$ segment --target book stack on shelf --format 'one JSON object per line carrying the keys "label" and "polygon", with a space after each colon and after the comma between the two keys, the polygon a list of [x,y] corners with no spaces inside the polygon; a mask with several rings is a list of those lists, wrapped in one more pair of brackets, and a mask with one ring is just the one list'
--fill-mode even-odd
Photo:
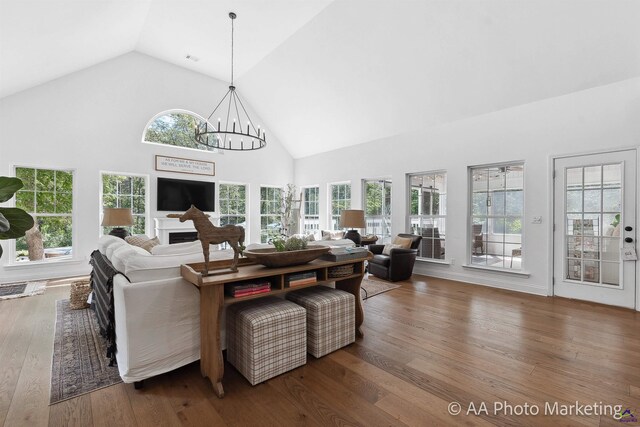
{"label": "book stack on shelf", "polygon": [[235,298],[264,293],[271,292],[271,286],[270,282],[266,281],[259,282],[231,284],[226,287],[227,294]]}
{"label": "book stack on shelf", "polygon": [[361,247],[339,247],[337,248],[331,248],[330,252],[322,255],[321,259],[334,262],[361,258],[365,257],[368,251],[367,248]]}
{"label": "book stack on shelf", "polygon": [[306,271],[308,272],[303,272],[291,274],[287,277],[287,283],[289,287],[294,287],[314,283],[318,282],[317,281],[316,271]]}

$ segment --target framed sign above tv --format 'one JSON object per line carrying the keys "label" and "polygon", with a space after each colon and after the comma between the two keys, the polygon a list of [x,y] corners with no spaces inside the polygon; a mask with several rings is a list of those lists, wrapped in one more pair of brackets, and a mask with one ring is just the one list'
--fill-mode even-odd
{"label": "framed sign above tv", "polygon": [[156,155],[155,158],[155,169],[158,171],[162,171],[182,173],[211,176],[215,176],[215,163],[211,162],[198,160]]}

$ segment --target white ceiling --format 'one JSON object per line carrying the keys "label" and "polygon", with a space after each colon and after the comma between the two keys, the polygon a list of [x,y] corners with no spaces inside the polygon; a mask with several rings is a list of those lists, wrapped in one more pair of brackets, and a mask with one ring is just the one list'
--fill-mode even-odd
{"label": "white ceiling", "polygon": [[[235,72],[239,92],[260,115],[269,131],[297,158],[557,96],[640,76],[640,1],[634,0],[255,0],[0,0],[0,98],[133,50],[227,81],[229,77],[230,32],[229,11],[237,11]],[[199,63],[184,59],[187,53],[200,58]]]}
{"label": "white ceiling", "polygon": [[[332,1],[329,0],[76,0],[0,0],[0,98],[79,70],[134,50],[226,81],[230,79],[231,23],[227,13],[234,11],[238,15],[235,24],[235,76],[240,76],[283,42]],[[200,58],[197,63],[184,59],[187,54]]]}

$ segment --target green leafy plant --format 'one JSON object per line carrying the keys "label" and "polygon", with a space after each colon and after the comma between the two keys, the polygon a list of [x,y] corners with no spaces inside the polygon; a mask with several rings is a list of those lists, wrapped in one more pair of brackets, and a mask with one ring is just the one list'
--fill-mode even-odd
{"label": "green leafy plant", "polygon": [[[34,220],[27,212],[21,209],[17,208],[0,207],[0,240],[16,239],[24,236],[27,230],[31,229],[34,225]],[[0,176],[0,203],[6,202],[12,198],[15,193],[23,187],[23,182],[17,178]],[[3,253],[2,247],[0,245],[0,258]]]}
{"label": "green leafy plant", "polygon": [[277,252],[292,251],[299,250],[303,250],[307,248],[307,240],[302,238],[296,237],[289,237],[289,238],[278,236],[273,238],[270,242],[275,246]]}

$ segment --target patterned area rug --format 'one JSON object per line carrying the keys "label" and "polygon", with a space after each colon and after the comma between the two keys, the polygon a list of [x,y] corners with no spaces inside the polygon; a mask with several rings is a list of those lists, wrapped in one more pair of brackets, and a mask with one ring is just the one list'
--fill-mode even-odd
{"label": "patterned area rug", "polygon": [[109,366],[109,360],[106,356],[106,341],[99,335],[99,326],[94,311],[90,309],[71,310],[69,306],[69,300],[57,300],[56,305],[56,322],[51,382],[50,404],[75,397],[105,387],[122,382],[117,366]]}
{"label": "patterned area rug", "polygon": [[41,281],[39,282],[32,282],[16,283],[0,285],[0,300],[18,298],[41,294],[45,292],[47,281]]}
{"label": "patterned area rug", "polygon": [[369,279],[365,277],[362,279],[361,286],[361,293],[363,300],[365,300],[374,296],[400,287],[400,285],[394,284],[390,282],[387,282]]}

